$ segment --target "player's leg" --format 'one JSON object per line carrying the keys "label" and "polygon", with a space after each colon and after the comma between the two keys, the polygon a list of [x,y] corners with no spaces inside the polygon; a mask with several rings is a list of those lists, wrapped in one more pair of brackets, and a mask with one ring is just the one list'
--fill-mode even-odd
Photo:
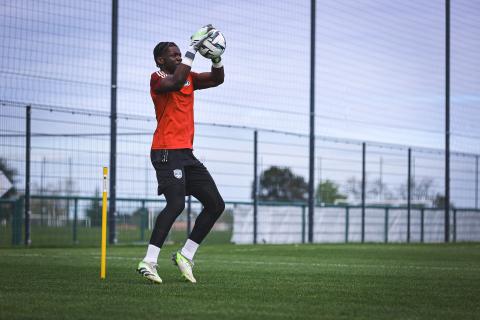
{"label": "player's leg", "polygon": [[[196,182],[190,186],[189,190],[190,194],[200,201],[203,205],[203,209],[197,218],[189,238],[193,242],[199,245],[205,238],[211,230],[218,219],[225,209],[225,204],[212,177],[210,175],[206,168],[202,164],[203,169],[195,169]],[[186,252],[195,253],[191,250],[196,248],[186,246]]]}
{"label": "player's leg", "polygon": [[185,180],[181,163],[177,163],[174,151],[170,152],[167,160],[159,150],[158,152],[152,151],[151,158],[156,171],[158,183],[158,195],[164,194],[166,201],[166,206],[157,217],[147,250],[146,256],[139,264],[137,271],[141,273],[144,277],[160,284],[161,280],[156,271],[158,256],[172,225],[178,216],[183,211],[185,204]]}
{"label": "player's leg", "polygon": [[184,209],[185,205],[185,190],[183,186],[177,184],[169,187],[164,193],[166,201],[166,206],[160,213],[157,217],[151,236],[149,244],[160,248],[162,247],[171,228],[177,217],[181,214]]}
{"label": "player's leg", "polygon": [[204,208],[197,218],[193,229],[190,235],[182,249],[174,254],[172,259],[178,266],[183,275],[187,280],[195,283],[196,279],[194,278],[192,270],[193,266],[193,258],[200,244],[210,231],[216,221],[224,210],[225,206],[224,202],[217,188],[213,179],[206,168],[200,162],[198,165],[185,167],[187,183],[187,194],[191,194],[201,202]]}
{"label": "player's leg", "polygon": [[152,232],[146,255],[144,259],[139,264],[137,270],[140,273],[146,278],[154,282],[160,283],[162,282],[156,270],[157,262],[161,247],[162,247],[174,222],[178,216],[183,211],[185,204],[185,192],[183,187],[178,185],[171,185],[164,193],[167,203],[166,207],[163,209],[157,217],[154,228]]}

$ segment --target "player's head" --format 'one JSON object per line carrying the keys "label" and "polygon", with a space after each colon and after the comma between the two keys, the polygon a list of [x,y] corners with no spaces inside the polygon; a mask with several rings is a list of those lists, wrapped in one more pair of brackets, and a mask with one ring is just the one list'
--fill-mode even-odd
{"label": "player's head", "polygon": [[177,66],[182,60],[180,51],[177,45],[173,42],[159,42],[155,47],[153,51],[154,59],[157,66],[161,69],[165,71],[173,73]]}

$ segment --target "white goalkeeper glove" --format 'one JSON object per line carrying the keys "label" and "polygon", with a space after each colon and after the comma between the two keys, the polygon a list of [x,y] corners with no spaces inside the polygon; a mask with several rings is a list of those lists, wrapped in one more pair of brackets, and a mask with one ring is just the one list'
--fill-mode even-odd
{"label": "white goalkeeper glove", "polygon": [[198,30],[190,37],[191,41],[190,45],[185,54],[185,57],[182,62],[183,63],[187,65],[191,66],[196,53],[205,40],[214,32],[214,28],[211,24],[207,24],[209,25],[204,26]]}
{"label": "white goalkeeper glove", "polygon": [[[194,46],[197,52],[204,40],[214,32],[215,28],[211,24],[207,24],[201,28],[195,33],[191,36],[191,41],[192,39],[190,46]],[[223,66],[221,63],[221,57],[219,56],[220,57],[215,57],[211,59],[212,63],[214,67],[219,68]]]}
{"label": "white goalkeeper glove", "polygon": [[205,39],[212,34],[214,29],[215,29],[211,24],[207,24],[198,30],[190,37],[191,41],[190,46],[191,47],[196,51],[199,49]]}

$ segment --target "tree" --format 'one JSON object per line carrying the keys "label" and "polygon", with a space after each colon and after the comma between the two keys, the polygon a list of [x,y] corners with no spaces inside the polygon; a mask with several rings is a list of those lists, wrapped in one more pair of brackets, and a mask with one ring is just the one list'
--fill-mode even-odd
{"label": "tree", "polygon": [[388,185],[381,180],[383,179],[378,178],[367,184],[367,194],[371,196],[372,198],[376,198],[378,200],[390,199],[392,198],[392,194],[389,190]]}
{"label": "tree", "polygon": [[91,226],[100,226],[101,224],[101,212],[102,210],[101,205],[99,200],[96,200],[100,197],[100,193],[98,187],[95,189],[95,193],[94,195],[95,199],[91,200],[89,207],[86,210],[86,215],[90,220],[91,222]]}
{"label": "tree", "polygon": [[414,199],[421,200],[428,200],[432,198],[433,198],[433,192],[434,182],[433,178],[429,177],[424,177],[417,186],[414,179]]}
{"label": "tree", "polygon": [[347,180],[346,191],[347,193],[352,195],[355,200],[359,200],[361,198],[362,192],[362,181],[357,179],[354,175]]}
{"label": "tree", "polygon": [[[443,209],[445,208],[446,200],[445,196],[441,194],[437,193],[435,197],[432,202],[433,207],[436,208]],[[450,208],[454,208],[454,205],[451,201],[450,204]]]}
{"label": "tree", "polygon": [[[433,178],[429,177],[423,177],[420,181],[412,180],[410,185],[411,191],[411,200],[424,200],[433,201],[435,197],[434,192],[434,182]],[[407,183],[400,185],[399,192],[401,199],[406,200],[408,196]]]}
{"label": "tree", "polygon": [[308,185],[302,176],[297,176],[287,167],[283,167],[271,166],[270,168],[262,172],[260,177],[258,194],[260,200],[269,201],[305,201],[308,193]]}
{"label": "tree", "polygon": [[321,203],[330,204],[335,204],[337,199],[338,200],[344,200],[348,198],[344,195],[339,193],[339,186],[334,182],[327,179],[326,181],[320,183],[317,187],[316,196],[317,202]]}

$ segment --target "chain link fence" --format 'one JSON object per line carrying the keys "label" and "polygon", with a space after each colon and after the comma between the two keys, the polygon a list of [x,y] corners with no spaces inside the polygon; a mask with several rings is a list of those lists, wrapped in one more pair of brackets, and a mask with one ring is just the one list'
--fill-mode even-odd
{"label": "chain link fence", "polygon": [[[293,0],[263,3],[208,1],[177,1],[164,11],[156,1],[103,1],[19,0],[0,3],[0,168],[14,186],[0,195],[0,246],[22,243],[24,207],[20,202],[29,190],[31,196],[30,207],[32,245],[88,244],[97,242],[97,221],[91,218],[102,189],[102,166],[110,166],[111,142],[111,115],[117,124],[116,151],[117,242],[122,243],[146,242],[151,221],[163,206],[156,194],[156,181],[149,157],[151,138],[156,126],[148,85],[149,74],[156,71],[151,52],[159,41],[175,41],[182,50],[188,45],[189,35],[200,26],[211,22],[226,35],[228,47],[223,56],[227,80],[221,87],[196,93],[196,116],[195,155],[208,167],[229,207],[224,216],[228,221],[218,227],[230,230],[217,238],[223,241],[304,242],[304,210],[309,173],[309,139],[308,134],[310,98],[315,100],[314,190],[314,241],[434,241],[427,233],[446,223],[439,220],[442,208],[452,207],[450,234],[457,240],[469,240],[478,223],[480,139],[478,101],[480,71],[478,37],[480,6],[475,2],[463,0],[451,2],[451,101],[450,204],[445,201],[445,7],[443,2],[420,1],[316,1],[316,21],[311,21],[312,6]],[[272,174],[288,176],[290,195],[280,194],[272,185]],[[315,27],[315,75],[310,75],[310,31]],[[185,236],[189,221],[184,213],[175,227],[180,238]],[[210,70],[210,62],[197,55],[193,71]],[[199,206],[195,201],[191,213],[190,227]],[[271,205],[271,201],[289,200],[291,204]],[[30,121],[26,118],[26,106],[31,106]],[[257,191],[258,203],[254,202],[253,186]],[[314,95],[308,89],[314,83]]]}

